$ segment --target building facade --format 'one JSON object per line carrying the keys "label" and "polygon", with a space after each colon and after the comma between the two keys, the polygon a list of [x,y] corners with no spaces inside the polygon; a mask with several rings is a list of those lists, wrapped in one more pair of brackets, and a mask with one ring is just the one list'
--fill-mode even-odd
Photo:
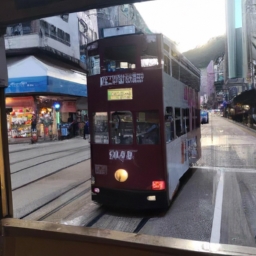
{"label": "building facade", "polygon": [[8,73],[8,88],[6,88],[6,98],[9,138],[31,137],[31,123],[33,114],[35,114],[38,122],[37,126],[38,136],[41,138],[51,138],[57,136],[60,125],[72,123],[73,127],[72,131],[73,135],[81,134],[83,129],[84,120],[88,111],[87,104],[86,69],[86,56],[85,52],[87,44],[104,36],[103,32],[105,28],[129,25],[133,25],[136,31],[150,32],[133,4],[126,4],[124,5],[69,14],[67,13],[57,16],[15,24],[8,26],[6,30],[5,41],[5,46],[7,55]]}

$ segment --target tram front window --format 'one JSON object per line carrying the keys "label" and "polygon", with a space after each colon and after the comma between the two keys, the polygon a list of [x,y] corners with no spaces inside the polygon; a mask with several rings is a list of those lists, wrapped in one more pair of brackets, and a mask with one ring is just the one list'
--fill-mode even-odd
{"label": "tram front window", "polygon": [[104,60],[103,59],[104,65],[104,70],[102,71],[108,72],[112,72],[125,70],[130,69],[135,69],[136,67],[136,46],[132,45],[128,45],[126,46],[122,46],[108,47],[105,49]]}
{"label": "tram front window", "polygon": [[132,113],[127,111],[117,111],[115,112],[111,112],[111,121],[110,119],[111,127],[111,142],[112,144],[116,144],[129,145],[133,143],[133,124]]}
{"label": "tram front window", "polygon": [[109,143],[108,128],[108,119],[107,112],[98,112],[93,114],[93,134],[92,139],[94,143],[99,144],[107,144]]}
{"label": "tram front window", "polygon": [[144,112],[140,112],[136,113],[136,130],[137,144],[159,144],[160,142],[159,129],[159,118],[158,111],[142,111]]}

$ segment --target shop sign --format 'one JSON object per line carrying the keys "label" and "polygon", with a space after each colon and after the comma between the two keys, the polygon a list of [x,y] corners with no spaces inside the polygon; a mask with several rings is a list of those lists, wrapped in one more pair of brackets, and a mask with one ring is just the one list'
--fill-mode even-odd
{"label": "shop sign", "polygon": [[74,101],[63,101],[62,106],[60,111],[63,112],[68,112],[75,113],[77,111],[76,106],[76,102]]}
{"label": "shop sign", "polygon": [[34,107],[34,100],[32,96],[29,96],[25,97],[6,97],[6,107],[12,108],[15,107],[19,108],[20,107]]}

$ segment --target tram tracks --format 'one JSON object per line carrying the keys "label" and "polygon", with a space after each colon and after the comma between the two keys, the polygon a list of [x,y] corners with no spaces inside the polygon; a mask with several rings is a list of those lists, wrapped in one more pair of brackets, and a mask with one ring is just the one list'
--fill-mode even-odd
{"label": "tram tracks", "polygon": [[[59,211],[76,200],[77,200],[90,191],[90,186],[77,194],[68,198],[68,199],[63,202],[62,201],[62,196],[66,196],[77,188],[78,188],[90,182],[91,179],[89,178],[73,186],[69,189],[60,194],[52,199],[46,203],[38,207],[32,211],[21,217],[19,218],[24,219],[31,219],[38,221],[43,221],[45,220],[55,213]],[[51,207],[51,209],[45,213],[41,214],[37,213],[44,208],[46,207]],[[57,204],[55,205],[57,206],[52,207],[51,204],[55,204],[53,203],[60,198],[61,203]],[[40,217],[33,218],[33,215],[36,215]]]}
{"label": "tram tracks", "polygon": [[[76,151],[81,151],[83,149],[88,149],[89,151],[90,147],[88,146],[84,146],[75,148],[70,149],[66,149],[57,151],[50,152],[36,156],[33,156],[33,159],[35,159],[43,157],[50,155],[66,152],[71,152],[75,150]],[[18,164],[24,162],[31,160],[31,157],[27,158],[24,158],[21,160],[13,162],[10,163],[10,165]],[[36,149],[31,149],[25,150],[26,149],[18,151],[10,152],[10,156],[15,153],[18,153],[22,151],[28,151],[33,150],[33,151]]]}
{"label": "tram tracks", "polygon": [[[20,169],[16,171],[11,172],[11,174],[14,174],[28,169],[34,167],[47,163],[50,163],[48,162],[59,160],[59,159],[68,157],[76,154],[80,152],[81,150],[80,149],[76,150],[72,150],[72,153],[70,153],[70,151],[66,154],[62,156],[58,156],[57,159],[54,155],[53,158],[40,162],[36,163],[37,164],[30,165],[25,168]],[[90,150],[89,148],[85,148],[86,152]],[[58,154],[57,153],[57,152],[53,154],[50,155]],[[10,166],[14,165],[13,162]],[[43,156],[38,156],[41,157],[45,157]],[[22,160],[21,162],[23,162]]]}
{"label": "tram tracks", "polygon": [[31,159],[31,163],[25,162],[23,166],[18,164],[14,167],[13,163],[11,165],[12,189],[14,191],[50,176],[68,168],[76,165],[86,160],[90,159],[90,147],[84,147],[74,148],[68,151],[64,150],[59,150],[59,152],[65,152],[65,154],[61,156],[56,156],[57,152],[52,153],[50,159],[49,158],[44,161],[42,161],[45,157],[50,155],[48,154],[37,156],[43,158],[37,160]]}
{"label": "tram tracks", "polygon": [[64,170],[70,167],[74,166],[87,160],[91,158],[87,158],[73,164],[66,166],[63,168],[57,170],[41,177],[37,179],[32,180],[32,181],[22,185],[18,187],[13,188],[12,191],[14,191],[27,186],[33,183],[43,179],[47,177],[51,176]]}
{"label": "tram tracks", "polygon": [[[151,218],[156,218],[154,217],[159,216],[159,213],[154,213],[150,215],[144,213],[140,214],[139,214],[135,212],[130,212],[130,214],[125,213],[117,211],[110,210],[104,207],[105,206],[99,206],[101,207],[101,211],[92,219],[85,225],[83,226],[87,227],[96,228],[101,228],[99,222],[104,221],[103,219],[108,217],[110,225],[109,227],[105,227],[103,228],[114,230],[133,233],[139,233],[142,228],[146,225]],[[122,226],[122,228],[119,227]]]}

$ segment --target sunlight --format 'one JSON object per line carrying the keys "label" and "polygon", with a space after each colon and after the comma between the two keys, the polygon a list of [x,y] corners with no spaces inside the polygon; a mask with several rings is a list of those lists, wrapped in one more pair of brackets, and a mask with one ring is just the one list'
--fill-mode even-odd
{"label": "sunlight", "polygon": [[141,3],[134,4],[139,11],[152,32],[161,32],[177,43],[180,51],[183,52],[205,44],[211,38],[225,34],[225,0],[193,0],[195,1],[187,0],[157,0]]}

